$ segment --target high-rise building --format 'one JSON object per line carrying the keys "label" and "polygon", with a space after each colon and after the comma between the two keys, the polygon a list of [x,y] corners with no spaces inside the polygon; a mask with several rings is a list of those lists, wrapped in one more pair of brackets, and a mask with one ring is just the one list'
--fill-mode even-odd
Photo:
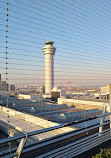
{"label": "high-rise building", "polygon": [[7,87],[6,81],[1,81],[0,84],[0,91],[6,91]]}
{"label": "high-rise building", "polygon": [[45,56],[45,94],[51,94],[51,90],[53,89],[54,85],[54,57],[56,49],[53,45],[54,42],[52,41],[45,41],[44,44],[45,42],[45,47],[42,48],[43,51]]}
{"label": "high-rise building", "polygon": [[0,76],[0,91],[7,91],[5,90],[11,91],[15,91],[15,86],[14,85],[10,85],[5,82],[7,81],[1,81],[1,73]]}

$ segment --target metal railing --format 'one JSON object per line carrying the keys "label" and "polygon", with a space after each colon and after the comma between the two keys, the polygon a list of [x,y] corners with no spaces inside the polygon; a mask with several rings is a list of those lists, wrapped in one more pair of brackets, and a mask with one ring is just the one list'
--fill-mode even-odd
{"label": "metal railing", "polygon": [[[33,153],[33,151],[38,150],[41,148],[45,147],[46,148],[51,145],[53,144],[53,145],[55,144],[57,149],[54,148],[52,151],[46,153],[42,153],[39,155],[37,156],[42,157],[60,157],[64,155],[64,157],[71,157],[71,155],[75,156],[80,154],[110,139],[111,139],[111,128],[106,129],[100,132],[97,130],[96,133],[93,133],[94,130],[98,128],[98,129],[102,126],[105,126],[111,124],[111,121],[107,121],[101,124],[96,123],[96,124],[88,126],[84,128],[76,129],[78,130],[68,132],[63,134],[59,134],[59,135],[44,139],[45,140],[39,140],[41,141],[31,144],[33,145],[28,146],[24,146],[24,150],[23,148],[22,153],[23,154],[31,152]],[[26,142],[26,137],[28,137],[42,133],[50,131],[64,127],[84,122],[84,121],[88,121],[103,117],[104,117],[111,114],[111,113],[104,113],[106,114],[99,115],[93,118],[86,119],[81,121],[68,123],[66,124],[53,127],[44,129],[41,130],[28,133],[19,135],[14,137],[7,138],[2,140],[0,140],[0,145],[13,141],[20,139],[24,139]],[[86,135],[85,138],[78,138],[81,140],[74,140],[74,142],[64,142],[65,141],[67,140],[68,141],[68,139],[76,137],[78,135],[83,135],[83,133],[88,132],[91,131],[93,132],[89,135]],[[18,154],[15,149],[10,156],[8,152],[4,154],[7,155],[4,157],[10,158],[18,155]],[[60,143],[62,143],[63,142],[65,143],[64,144],[61,148]],[[57,144],[59,141],[59,145]]]}
{"label": "metal railing", "polygon": [[102,135],[98,135],[98,133],[95,134],[80,140],[75,142],[62,147],[52,151],[43,155],[39,156],[40,158],[45,157],[67,157],[65,158],[73,156],[71,157],[73,157],[78,155],[98,145],[110,139],[111,139],[111,131],[110,131],[111,129],[106,129],[108,130],[105,130],[99,133],[100,134]]}

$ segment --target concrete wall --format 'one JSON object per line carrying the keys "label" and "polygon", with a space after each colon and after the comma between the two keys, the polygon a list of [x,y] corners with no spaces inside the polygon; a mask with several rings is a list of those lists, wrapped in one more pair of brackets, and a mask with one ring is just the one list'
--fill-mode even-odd
{"label": "concrete wall", "polygon": [[31,100],[34,101],[43,101],[43,97],[42,94],[38,94],[36,95],[31,95]]}
{"label": "concrete wall", "polygon": [[28,99],[34,101],[43,101],[43,99],[42,94],[33,94],[29,95],[23,94],[19,94],[18,97],[20,99]]}
{"label": "concrete wall", "polygon": [[[74,99],[68,99],[58,98],[58,104],[62,104],[64,102],[79,103],[81,104],[85,104],[89,105],[87,104],[92,105],[103,106],[103,104],[104,106],[104,102],[99,102],[93,101],[87,100],[89,101],[84,100],[80,100],[76,99],[78,100]],[[109,104],[107,103],[105,103],[105,104]]]}
{"label": "concrete wall", "polygon": [[[94,105],[103,106],[103,104],[104,106],[104,102],[99,102],[93,101],[87,100],[89,101],[83,100],[76,99],[78,100],[74,99],[70,99],[58,98],[58,104],[62,104],[64,102],[79,103],[82,104],[88,104],[86,105],[90,104],[88,105]],[[107,103],[105,103],[105,104],[109,104]]]}
{"label": "concrete wall", "polygon": [[85,107],[85,110],[89,109],[93,109],[100,108],[98,109],[102,110],[104,105],[108,106],[107,107],[108,112],[109,110],[108,111],[109,105],[109,103],[100,102],[94,101],[87,100],[89,101],[84,100],[74,99],[70,99],[58,98],[58,104],[65,104],[65,103],[69,105],[67,106],[75,105],[76,108],[84,109]]}
{"label": "concrete wall", "polygon": [[31,95],[21,94],[19,94],[18,97],[20,99],[30,99],[31,101]]}

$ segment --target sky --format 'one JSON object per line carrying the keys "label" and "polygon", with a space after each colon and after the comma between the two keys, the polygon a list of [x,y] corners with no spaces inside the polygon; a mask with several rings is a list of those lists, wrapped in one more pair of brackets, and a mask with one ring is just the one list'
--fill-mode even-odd
{"label": "sky", "polygon": [[[107,84],[111,83],[111,40],[111,1],[109,0],[44,0],[9,0],[8,11],[8,54],[8,82],[12,84],[44,84],[45,72],[44,57],[42,49],[44,45],[44,41],[50,40],[54,41],[54,45],[56,48],[56,52],[54,58],[54,65],[55,85],[65,85],[69,81],[71,81],[72,86],[103,86]],[[6,33],[5,34],[6,26],[6,0],[0,0],[0,62],[1,68],[2,80],[5,80],[5,54],[6,38],[5,39]]]}

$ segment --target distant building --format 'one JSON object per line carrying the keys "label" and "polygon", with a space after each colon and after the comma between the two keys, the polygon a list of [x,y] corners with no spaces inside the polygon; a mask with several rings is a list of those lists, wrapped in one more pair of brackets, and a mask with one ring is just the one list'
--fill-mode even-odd
{"label": "distant building", "polygon": [[57,103],[57,99],[62,97],[66,97],[66,90],[59,89],[56,87],[54,87],[51,91],[51,99],[52,101],[56,101]]}
{"label": "distant building", "polygon": [[100,87],[100,93],[106,93],[107,89],[107,87]]}
{"label": "distant building", "polygon": [[44,85],[42,86],[37,87],[37,93],[43,93],[44,95],[45,91],[45,86]]}
{"label": "distant building", "polygon": [[92,93],[97,91],[94,89],[90,89],[86,91],[88,92],[86,93]]}
{"label": "distant building", "polygon": [[6,91],[7,87],[10,93],[10,91],[15,91],[15,86],[13,85],[6,84],[6,81],[1,81],[0,84],[0,91]]}
{"label": "distant building", "polygon": [[107,92],[110,92],[111,90],[111,84],[107,85],[106,88]]}
{"label": "distant building", "polygon": [[100,93],[106,93],[111,91],[111,84],[110,84],[105,87],[100,87]]}
{"label": "distant building", "polygon": [[6,91],[7,85],[6,86],[6,81],[1,81],[0,84],[0,91]]}
{"label": "distant building", "polygon": [[15,86],[13,85],[6,84],[6,81],[1,81],[1,73],[0,76],[0,91],[6,91],[8,88],[9,92],[11,91],[15,91]]}
{"label": "distant building", "polygon": [[18,94],[18,99],[28,99],[34,101],[38,101],[39,102],[43,101],[43,99],[42,94],[28,94],[30,95],[22,94]]}
{"label": "distant building", "polygon": [[13,85],[9,85],[10,92],[11,91],[15,91],[15,86]]}

